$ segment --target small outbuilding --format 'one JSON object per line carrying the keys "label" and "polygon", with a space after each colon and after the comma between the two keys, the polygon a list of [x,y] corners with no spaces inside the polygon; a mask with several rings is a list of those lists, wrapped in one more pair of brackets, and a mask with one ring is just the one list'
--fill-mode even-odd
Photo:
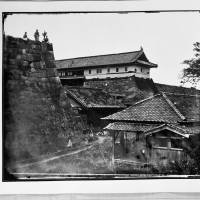
{"label": "small outbuilding", "polygon": [[100,130],[101,130],[107,125],[107,121],[102,121],[101,118],[117,112],[122,110],[126,107],[117,99],[113,96],[106,92],[105,92],[101,89],[97,89],[85,87],[77,86],[67,86],[66,88],[65,86],[65,91],[68,97],[73,110],[81,115],[81,119],[83,120],[85,125],[85,129]]}
{"label": "small outbuilding", "polygon": [[200,96],[194,95],[167,93],[160,93],[151,97],[138,102],[132,106],[104,118],[102,120],[106,120],[110,123],[104,128],[112,135],[115,149],[114,153],[116,158],[118,158],[145,162],[153,164],[160,164],[161,162],[164,164],[174,161],[180,161],[183,159],[188,159],[188,153],[191,149],[191,143],[199,141],[200,129]]}

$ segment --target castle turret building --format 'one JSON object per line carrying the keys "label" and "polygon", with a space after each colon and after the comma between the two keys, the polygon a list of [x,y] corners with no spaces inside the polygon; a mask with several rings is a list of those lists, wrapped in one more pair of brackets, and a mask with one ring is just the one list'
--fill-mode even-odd
{"label": "castle turret building", "polygon": [[64,85],[74,85],[78,84],[79,85],[83,83],[86,78],[86,80],[93,79],[98,79],[117,78],[134,76],[142,78],[150,78],[150,68],[156,68],[158,64],[151,63],[146,56],[142,48],[138,51],[128,52],[124,53],[112,54],[94,56],[86,57],[82,57],[69,59],[57,60],[55,62],[61,81]]}

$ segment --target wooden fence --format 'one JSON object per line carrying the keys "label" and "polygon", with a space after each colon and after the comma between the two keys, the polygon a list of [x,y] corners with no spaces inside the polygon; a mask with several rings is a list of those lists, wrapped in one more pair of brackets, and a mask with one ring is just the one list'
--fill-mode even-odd
{"label": "wooden fence", "polygon": [[158,147],[160,148],[155,147],[153,149],[152,147],[151,156],[154,159],[173,161],[176,161],[181,162],[179,161],[187,159],[187,156],[185,152],[181,149],[165,148]]}

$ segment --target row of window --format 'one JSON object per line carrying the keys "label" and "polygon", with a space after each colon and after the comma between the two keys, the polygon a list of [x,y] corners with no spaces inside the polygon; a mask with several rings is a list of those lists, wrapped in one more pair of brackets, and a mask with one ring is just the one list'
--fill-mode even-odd
{"label": "row of window", "polygon": [[74,74],[71,72],[59,72],[59,76],[72,76]]}
{"label": "row of window", "polygon": [[[64,76],[71,76],[74,74],[71,72],[59,72],[59,76],[63,77]],[[102,73],[102,69],[101,68],[97,68],[99,69],[96,69],[96,73],[98,74]],[[120,72],[119,71],[119,67],[116,67],[115,70],[116,73]],[[128,71],[128,67],[124,67],[124,71],[127,72]],[[107,68],[107,73],[110,73],[111,69],[109,68]],[[89,74],[92,74],[92,70],[90,68],[89,70]],[[136,74],[138,72],[136,68],[135,67],[134,71]],[[143,70],[141,67],[140,71],[143,72]],[[149,74],[149,72],[146,73]]]}
{"label": "row of window", "polygon": [[[102,69],[100,68],[101,69],[96,69],[96,72],[97,74],[102,73]],[[115,72],[119,72],[119,68],[117,66],[115,69]],[[125,67],[124,70],[126,73],[128,71],[128,67]],[[110,68],[107,68],[107,73],[110,73]],[[90,70],[89,68],[89,74],[93,73],[92,72],[91,68]],[[137,73],[137,69],[135,69],[134,72]],[[141,73],[143,71],[142,67],[141,69]]]}
{"label": "row of window", "polygon": [[172,139],[174,138],[169,139],[163,138],[159,138],[158,140],[157,138],[157,143],[153,146],[158,147],[173,148],[180,148],[181,150],[182,146],[182,140],[178,139]]}

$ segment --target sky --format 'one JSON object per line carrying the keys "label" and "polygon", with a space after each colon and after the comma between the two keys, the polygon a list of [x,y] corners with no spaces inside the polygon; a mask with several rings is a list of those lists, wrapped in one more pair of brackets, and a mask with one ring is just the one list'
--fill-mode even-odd
{"label": "sky", "polygon": [[53,44],[55,60],[60,59],[106,54],[126,52],[139,50],[142,46],[147,57],[151,62],[158,64],[158,68],[151,70],[150,76],[156,82],[173,85],[180,85],[182,71],[185,66],[181,63],[186,59],[192,58],[194,54],[193,49],[193,43],[200,41],[200,12],[163,12],[161,13],[135,13],[121,14],[115,13],[63,14],[15,14],[7,17],[5,21],[4,28],[5,34],[17,37],[22,37],[25,31],[28,33],[28,37],[32,39],[36,29],[38,29],[41,35],[40,39],[42,40],[42,31],[47,31],[50,42]]}

